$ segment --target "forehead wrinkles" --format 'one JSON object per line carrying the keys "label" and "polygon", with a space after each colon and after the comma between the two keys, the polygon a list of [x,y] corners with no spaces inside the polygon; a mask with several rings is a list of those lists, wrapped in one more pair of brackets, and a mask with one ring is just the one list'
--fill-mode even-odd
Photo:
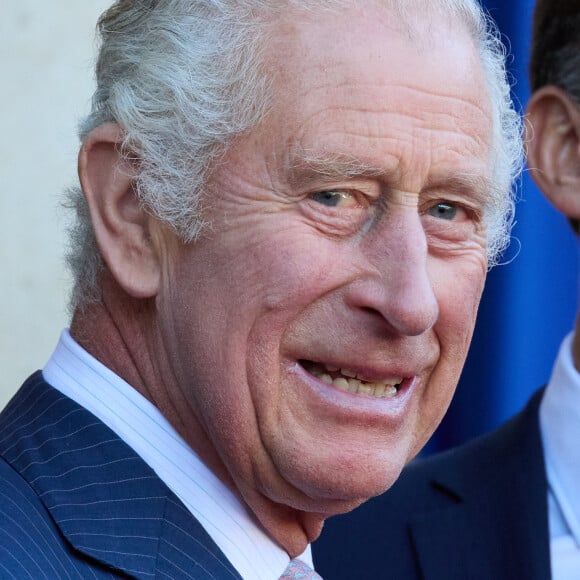
{"label": "forehead wrinkles", "polygon": [[482,67],[472,41],[465,32],[445,37],[436,31],[431,33],[430,43],[418,42],[395,27],[397,16],[388,11],[371,9],[362,11],[347,8],[333,26],[321,28],[320,22],[300,17],[285,27],[269,55],[269,64],[274,67],[273,89],[276,96],[268,130],[277,156],[289,159],[288,150],[297,144],[304,149],[340,155],[352,155],[389,170],[403,162],[405,166],[396,168],[408,174],[439,160],[464,172],[486,173],[491,151],[492,116]]}
{"label": "forehead wrinkles", "polygon": [[289,114],[295,113],[296,131],[304,133],[307,129],[323,127],[327,121],[326,117],[338,112],[337,121],[360,124],[361,120],[369,126],[369,136],[378,137],[388,135],[389,131],[381,127],[381,117],[388,116],[392,119],[410,120],[414,124],[435,130],[465,133],[471,128],[477,127],[478,131],[474,131],[474,135],[479,136],[482,125],[488,126],[492,119],[489,109],[483,106],[480,99],[470,99],[476,95],[458,96],[458,93],[436,92],[423,87],[409,84],[382,83],[368,84],[346,82],[341,84],[329,83],[311,87],[307,90],[295,93],[294,99],[286,104],[282,113],[287,119]]}
{"label": "forehead wrinkles", "polygon": [[[484,142],[490,142],[493,120],[485,86],[478,87],[476,78],[471,86],[463,80],[456,86],[445,86],[446,78],[436,84],[430,79],[423,85],[411,82],[401,83],[386,78],[381,82],[369,82],[364,78],[353,80],[334,80],[318,76],[312,84],[289,90],[289,85],[281,92],[277,120],[283,126],[289,127],[300,136],[320,129],[324,132],[329,116],[333,127],[348,133],[359,133],[363,130],[370,138],[392,137],[391,125],[394,129],[409,123],[414,126],[421,126],[442,132],[447,131],[471,135],[479,146]],[[402,123],[396,124],[398,118]]]}
{"label": "forehead wrinkles", "polygon": [[[491,143],[491,132],[489,119],[480,107],[472,102],[454,98],[448,101],[447,97],[414,89],[403,91],[403,98],[394,88],[384,100],[356,98],[354,103],[342,103],[334,97],[330,101],[334,105],[328,106],[323,103],[313,107],[313,101],[301,101],[306,106],[299,113],[300,120],[293,126],[295,130],[286,144],[290,146],[290,158],[299,149],[306,151],[323,151],[328,155],[345,156],[353,154],[358,158],[372,157],[371,162],[376,167],[380,166],[391,168],[394,164],[401,165],[402,172],[413,172],[416,177],[427,172],[430,166],[442,162],[462,164],[470,162],[470,157],[474,158],[479,165],[488,163]],[[417,94],[424,102],[424,106],[415,105]],[[374,107],[368,105],[377,103]]]}

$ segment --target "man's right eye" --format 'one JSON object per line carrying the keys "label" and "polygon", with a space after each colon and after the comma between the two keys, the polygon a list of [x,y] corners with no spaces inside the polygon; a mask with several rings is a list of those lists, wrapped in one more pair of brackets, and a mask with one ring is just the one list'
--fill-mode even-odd
{"label": "man's right eye", "polygon": [[325,190],[327,191],[322,191],[311,194],[311,198],[315,201],[329,207],[345,207],[343,208],[355,207],[359,204],[354,194],[348,191],[342,190]]}

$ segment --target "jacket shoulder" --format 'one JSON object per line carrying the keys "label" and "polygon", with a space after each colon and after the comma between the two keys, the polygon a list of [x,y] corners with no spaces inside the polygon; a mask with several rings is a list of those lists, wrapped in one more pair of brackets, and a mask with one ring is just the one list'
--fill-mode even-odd
{"label": "jacket shoulder", "polygon": [[[51,511],[55,507],[41,482],[57,482],[57,488],[65,480],[54,477],[59,472],[56,459],[70,450],[67,446],[51,429],[54,418],[50,411],[56,408],[53,404],[56,394],[38,372],[29,378],[0,414],[0,578],[15,579],[27,578],[42,579],[65,578],[76,579],[95,578],[119,578],[110,568],[78,551],[63,534]],[[63,443],[52,455],[43,453],[44,448]],[[30,412],[43,420],[30,419]],[[72,497],[66,496],[67,503],[74,504]]]}
{"label": "jacket shoulder", "polygon": [[407,515],[411,512],[423,511],[430,506],[434,509],[458,502],[472,494],[474,489],[494,487],[502,479],[516,475],[518,468],[524,466],[531,460],[543,470],[543,458],[538,411],[544,389],[538,389],[531,398],[523,410],[496,429],[457,447],[429,457],[414,460],[404,469],[400,477],[389,491],[372,501],[388,502],[390,510],[396,512],[402,509]]}
{"label": "jacket shoulder", "polygon": [[110,578],[114,577],[104,570],[100,571],[90,566],[90,576],[87,575],[88,568],[86,563],[78,560],[72,549],[64,539],[40,499],[25,480],[4,460],[0,457],[0,577],[18,579],[27,577],[38,578]]}

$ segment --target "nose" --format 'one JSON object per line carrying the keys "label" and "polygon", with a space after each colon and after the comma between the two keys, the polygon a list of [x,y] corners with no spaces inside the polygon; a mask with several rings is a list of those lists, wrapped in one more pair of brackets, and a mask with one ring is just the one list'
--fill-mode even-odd
{"label": "nose", "polygon": [[350,306],[372,311],[378,315],[390,326],[392,331],[404,336],[417,336],[432,328],[437,320],[439,312],[438,303],[428,269],[428,242],[418,213],[410,208],[405,208],[396,214],[392,215],[361,242],[365,257],[371,267],[368,272],[353,283],[349,291],[348,300]]}

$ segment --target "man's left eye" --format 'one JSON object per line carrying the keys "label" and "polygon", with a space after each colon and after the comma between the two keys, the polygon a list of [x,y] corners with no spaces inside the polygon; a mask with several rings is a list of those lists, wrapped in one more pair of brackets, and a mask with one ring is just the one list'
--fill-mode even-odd
{"label": "man's left eye", "polygon": [[433,206],[428,209],[428,213],[433,217],[450,221],[456,219],[458,213],[458,209],[456,205],[451,204],[443,202],[440,202]]}
{"label": "man's left eye", "polygon": [[349,191],[339,190],[327,190],[325,191],[315,192],[310,196],[313,200],[329,207],[352,207],[356,205],[357,201],[355,195]]}

